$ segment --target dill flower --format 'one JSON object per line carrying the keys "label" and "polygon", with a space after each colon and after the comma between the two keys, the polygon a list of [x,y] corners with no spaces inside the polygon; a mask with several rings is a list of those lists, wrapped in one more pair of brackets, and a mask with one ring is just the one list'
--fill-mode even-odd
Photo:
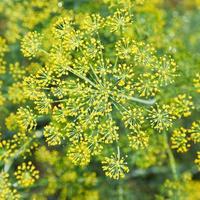
{"label": "dill flower", "polygon": [[58,127],[53,125],[54,124],[50,124],[46,126],[45,125],[44,132],[45,133],[43,133],[47,143],[48,143],[49,146],[53,146],[61,144],[62,140],[63,139],[64,139],[63,135],[61,131]]}
{"label": "dill flower", "polygon": [[8,92],[8,98],[12,103],[16,104],[20,103],[24,103],[26,100],[26,95],[24,95],[24,89],[23,85],[24,86],[22,82],[16,82],[18,83],[14,83],[9,87]]}
{"label": "dill flower", "polygon": [[16,148],[17,145],[12,143],[12,141],[10,140],[1,140],[0,143],[0,150],[1,148],[0,155],[0,160],[5,162],[9,160],[9,158],[10,158],[14,155]]}
{"label": "dill flower", "polygon": [[[91,150],[91,154],[92,156],[95,155],[100,155],[102,153],[103,149],[103,144],[104,140],[102,140],[102,137],[98,135],[92,135],[88,137],[88,141],[90,152]],[[112,143],[111,141],[110,143]]]}
{"label": "dill flower", "polygon": [[35,128],[37,124],[36,121],[36,115],[33,114],[32,110],[28,107],[24,108],[22,107],[20,108],[19,108],[16,114],[17,118],[17,122],[22,130],[26,131],[26,130],[30,131]]}
{"label": "dill flower", "polygon": [[17,62],[13,64],[10,64],[9,66],[10,70],[9,70],[11,74],[11,75],[15,81],[20,80],[23,78],[26,72],[24,68],[20,66],[20,64],[21,63]]}
{"label": "dill flower", "polygon": [[83,21],[81,23],[81,28],[91,34],[96,33],[102,28],[104,27],[104,20],[105,22],[104,18],[103,18],[98,14],[90,14],[92,15],[88,15],[84,16]]}
{"label": "dill flower", "polygon": [[52,101],[50,98],[48,98],[46,94],[42,92],[38,92],[38,94],[37,92],[35,97],[34,95],[35,100],[34,102],[36,106],[35,108],[37,109],[40,114],[48,114],[50,111],[52,107],[51,105]]}
{"label": "dill flower", "polygon": [[22,40],[21,45],[21,50],[25,57],[27,57],[32,58],[37,56],[41,49],[42,41],[42,35],[39,33],[35,31],[33,32],[28,32]]}
{"label": "dill flower", "polygon": [[153,75],[150,73],[144,73],[140,75],[139,76],[135,84],[135,88],[138,92],[140,96],[145,97],[154,96],[160,91],[159,87],[158,82],[155,75]]}
{"label": "dill flower", "polygon": [[55,150],[51,151],[49,150],[44,146],[40,147],[39,147],[35,153],[36,157],[36,160],[42,162],[48,163],[50,165],[54,165],[57,161],[59,156],[58,151]]}
{"label": "dill flower", "polygon": [[174,180],[166,179],[164,183],[161,187],[161,197],[159,194],[156,199],[157,200],[163,200],[167,198],[168,199],[187,199],[188,197],[188,186],[190,186],[192,184],[191,175],[190,173],[186,172],[184,173],[183,173],[179,179],[180,180]]}
{"label": "dill flower", "polygon": [[156,72],[156,76],[157,76],[159,80],[159,84],[162,86],[165,86],[174,82],[174,77],[176,77],[177,76],[176,71],[177,69],[175,61],[169,57],[169,59],[166,58],[166,56],[162,57],[160,57],[158,61],[158,63],[155,68]]}
{"label": "dill flower", "polygon": [[121,40],[117,41],[117,42],[115,46],[117,53],[116,55],[119,56],[120,59],[130,59],[131,57],[132,56],[137,53],[139,49],[138,49],[136,41],[132,40],[129,38],[122,38]]}
{"label": "dill flower", "polygon": [[166,160],[166,150],[165,143],[163,135],[159,134],[152,134],[150,135],[147,130],[146,132],[147,136],[149,135],[148,147],[140,149],[138,149],[135,151],[134,152],[134,162],[138,168],[146,169],[152,166],[159,165],[163,164]]}
{"label": "dill flower", "polygon": [[101,141],[104,141],[106,143],[113,143],[113,141],[117,141],[119,138],[118,131],[119,127],[116,126],[114,121],[110,119],[106,120],[105,122],[98,125],[98,130],[100,135]]}
{"label": "dill flower", "polygon": [[127,11],[123,9],[116,9],[118,10],[114,12],[113,16],[109,16],[107,19],[107,26],[110,28],[111,32],[122,31],[124,31],[125,28],[132,23],[132,18],[133,16]]}
{"label": "dill flower", "polygon": [[182,127],[180,129],[174,130],[172,134],[171,141],[172,145],[171,146],[172,148],[177,150],[177,152],[181,152],[182,153],[187,152],[189,147],[190,147],[190,144],[188,143],[187,134],[187,130]]}
{"label": "dill flower", "polygon": [[24,93],[24,97],[28,99],[35,100],[38,98],[39,95],[40,97],[41,93],[40,86],[38,86],[38,84],[33,77],[29,76],[27,78],[26,76],[23,80],[22,84]]}
{"label": "dill flower", "polygon": [[116,66],[117,67],[113,69],[114,78],[115,77],[117,78],[118,86],[123,87],[124,87],[126,91],[127,90],[128,93],[130,91],[130,95],[133,95],[134,93],[135,92],[131,92],[132,89],[133,91],[133,86],[131,81],[134,77],[135,73],[134,72],[134,66],[125,64],[120,64]]}
{"label": "dill flower", "polygon": [[5,74],[6,70],[6,63],[4,59],[0,57],[0,75]]}
{"label": "dill flower", "polygon": [[24,133],[15,133],[11,139],[3,140],[0,141],[0,150],[1,148],[0,155],[0,159],[4,161],[5,163],[8,162],[13,161],[11,160],[20,156],[24,158],[25,159],[27,155],[31,155],[31,151],[35,149],[38,145],[37,143],[33,142],[34,136],[27,135],[23,132]]}
{"label": "dill flower", "polygon": [[[124,158],[118,154],[114,154],[110,157],[106,157],[106,155],[115,143],[119,144],[124,142],[135,150],[146,150],[152,136],[145,131],[148,125],[145,121],[145,105],[152,105],[156,101],[146,99],[153,97],[162,89],[161,85],[171,83],[175,72],[174,68],[176,68],[171,58],[167,57],[159,58],[157,53],[153,45],[138,40],[137,36],[126,37],[128,30],[127,28],[132,24],[132,9],[127,10],[123,9],[118,9],[110,16],[108,12],[108,17],[104,17],[99,14],[77,14],[72,11],[66,13],[58,14],[58,20],[56,20],[57,16],[49,23],[51,27],[47,27],[49,35],[44,35],[49,42],[45,52],[42,48],[42,44],[43,36],[36,32],[31,32],[27,34],[22,42],[22,51],[30,57],[37,57],[38,67],[30,64],[22,76],[25,76],[22,83],[25,98],[31,100],[34,114],[38,116],[38,129],[40,129],[40,123],[45,117],[45,124],[41,125],[44,128],[43,135],[48,146],[62,145],[62,147],[68,144],[67,151],[67,157],[74,165],[81,166],[85,166],[89,164],[92,156],[96,157],[105,154],[106,159],[102,162],[104,170],[107,176],[116,179],[123,177],[129,170]],[[173,115],[168,105],[155,106],[150,109],[147,117],[150,121],[152,127],[159,131],[166,130],[172,126]],[[156,157],[161,150],[156,151],[156,147],[148,151],[152,158],[149,165],[157,161]],[[30,43],[26,44],[28,40],[34,41],[35,46],[31,47],[27,53]],[[161,67],[165,67],[166,73],[159,73]],[[21,79],[20,74],[16,73],[16,81]],[[124,134],[119,135],[120,129],[124,129]],[[26,125],[28,130],[30,125]],[[30,68],[34,67],[33,72]],[[41,51],[46,54],[40,54]],[[52,180],[56,179],[52,176]]]}
{"label": "dill flower", "polygon": [[188,131],[190,134],[190,139],[195,143],[200,143],[200,121],[195,121],[197,122],[193,122],[192,125]]}
{"label": "dill flower", "polygon": [[69,160],[71,160],[73,164],[81,166],[86,166],[90,162],[91,156],[91,152],[88,146],[88,143],[84,141],[79,141],[81,142],[73,144],[69,147],[68,151],[68,155],[67,153]]}
{"label": "dill flower", "polygon": [[152,109],[148,111],[149,113],[147,119],[149,119],[152,127],[159,131],[160,132],[164,130],[166,130],[172,127],[173,122],[172,124],[174,118],[173,117],[171,114],[170,110],[170,106],[168,105],[164,105],[160,106],[157,104],[156,103],[156,107],[152,107]]}
{"label": "dill flower", "polygon": [[154,46],[152,44],[146,43],[142,41],[138,41],[137,44],[138,49],[137,53],[134,54],[134,62],[138,64],[139,66],[143,66],[146,69],[154,69],[157,63],[158,58],[157,58],[156,54],[156,50]]}
{"label": "dill flower", "polygon": [[63,42],[63,46],[67,51],[76,50],[79,48],[81,48],[83,44],[83,33],[81,31],[72,29],[69,33],[65,35]]}
{"label": "dill flower", "polygon": [[90,38],[90,40],[85,42],[84,46],[83,47],[83,53],[85,54],[86,58],[93,59],[100,55],[102,50],[104,49],[104,47],[99,40],[97,40],[94,38]]}
{"label": "dill flower", "polygon": [[124,111],[123,114],[122,119],[124,122],[125,126],[132,130],[137,130],[138,127],[142,126],[142,125],[144,122],[144,118],[143,109],[141,108],[129,108],[128,111]]}
{"label": "dill flower", "polygon": [[173,100],[170,104],[171,109],[172,111],[172,115],[176,118],[181,118],[182,116],[187,117],[191,115],[191,110],[194,109],[194,104],[192,100],[192,97],[190,96],[185,95],[187,94],[181,94],[179,95],[173,99]]}
{"label": "dill flower", "polygon": [[5,120],[5,124],[8,130],[13,131],[17,130],[18,128],[18,124],[16,123],[17,119],[17,117],[16,113],[14,114],[15,113],[10,113],[10,114]]}
{"label": "dill flower", "polygon": [[73,17],[72,13],[73,15],[73,13],[69,12],[67,16],[63,17],[61,17],[54,23],[53,28],[53,34],[54,34],[56,38],[60,39],[61,41],[64,40],[65,36],[72,30],[71,24],[72,26],[74,22]]}
{"label": "dill flower", "polygon": [[17,169],[14,174],[15,174],[17,181],[18,179],[18,184],[23,187],[28,187],[34,184],[34,183],[38,178],[39,180],[39,171],[35,169],[37,168],[31,163],[33,162],[29,161],[28,163],[23,163],[17,167]]}
{"label": "dill flower", "polygon": [[18,194],[17,190],[12,187],[12,183],[9,180],[9,174],[5,172],[1,171],[3,172],[0,172],[0,199],[3,200],[8,200],[6,199],[13,200],[17,200],[21,199],[21,197],[19,193]]}
{"label": "dill flower", "polygon": [[146,148],[148,146],[149,142],[149,137],[148,133],[145,132],[139,129],[139,130],[136,131],[128,135],[129,142],[129,146],[133,149],[135,150],[142,149]]}
{"label": "dill flower", "polygon": [[105,175],[111,178],[116,179],[124,178],[126,173],[130,172],[129,171],[129,167],[128,169],[127,164],[125,161],[124,157],[120,157],[120,154],[118,149],[118,154],[113,153],[111,157],[105,157],[103,161],[102,162],[102,168],[104,172],[105,170]]}

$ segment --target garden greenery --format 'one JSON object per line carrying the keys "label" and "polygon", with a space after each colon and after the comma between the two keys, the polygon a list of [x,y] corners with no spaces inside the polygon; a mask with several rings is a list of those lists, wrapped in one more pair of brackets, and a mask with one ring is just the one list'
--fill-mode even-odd
{"label": "garden greenery", "polygon": [[145,0],[82,0],[76,1],[40,0],[1,0],[0,5],[0,140],[0,200],[30,199],[34,200],[53,199],[88,199],[117,199],[198,200],[200,185],[199,179],[200,159],[199,145],[200,141],[200,121],[199,114],[200,82],[199,29],[198,25],[200,2],[185,0],[181,1]]}

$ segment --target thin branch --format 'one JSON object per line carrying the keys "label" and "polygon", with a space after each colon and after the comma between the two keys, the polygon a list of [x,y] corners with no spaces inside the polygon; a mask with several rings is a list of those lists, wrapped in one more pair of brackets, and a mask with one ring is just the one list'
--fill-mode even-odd
{"label": "thin branch", "polygon": [[155,104],[156,100],[155,99],[151,99],[147,100],[138,98],[136,97],[132,97],[124,95],[120,95],[123,97],[129,100],[130,100],[140,103],[148,105],[152,105]]}

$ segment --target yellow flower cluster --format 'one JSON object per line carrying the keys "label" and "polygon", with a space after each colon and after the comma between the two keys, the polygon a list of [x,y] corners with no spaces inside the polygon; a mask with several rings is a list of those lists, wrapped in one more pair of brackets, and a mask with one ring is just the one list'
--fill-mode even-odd
{"label": "yellow flower cluster", "polygon": [[[171,140],[172,144],[171,147],[177,150],[177,152],[179,152],[184,153],[188,151],[191,146],[191,143],[196,144],[198,145],[200,142],[200,121],[197,121],[193,122],[190,128],[186,129],[182,127],[179,129],[175,130],[172,134]],[[197,157],[195,161],[195,162],[199,167],[199,152],[197,152]]]}
{"label": "yellow flower cluster", "polygon": [[119,149],[117,155],[113,153],[114,154],[110,157],[104,157],[106,158],[102,161],[103,167],[102,166],[104,172],[105,171],[106,176],[111,177],[109,178],[117,179],[124,178],[126,173],[130,172],[129,171],[129,167],[128,169],[127,164],[125,161],[124,157],[120,157]]}
{"label": "yellow flower cluster", "polygon": [[27,33],[25,37],[24,37],[22,41],[21,50],[23,53],[25,57],[36,57],[39,53],[41,49],[41,42],[42,38],[41,34],[40,34],[36,32],[31,32]]}
{"label": "yellow flower cluster", "polygon": [[6,199],[13,200],[17,200],[21,199],[21,197],[17,192],[17,190],[13,188],[11,183],[9,181],[9,174],[5,172],[0,172],[0,199],[3,200],[8,200]]}
{"label": "yellow flower cluster", "polygon": [[23,187],[28,187],[34,184],[34,183],[38,178],[39,180],[39,172],[32,163],[30,160],[28,163],[23,163],[17,167],[17,169],[14,174],[15,174],[17,180],[19,185]]}
{"label": "yellow flower cluster", "polygon": [[188,144],[188,141],[186,137],[187,130],[181,127],[181,129],[177,130],[174,131],[172,137],[171,136],[172,145],[171,147],[178,150],[177,151],[177,152],[181,152],[182,153],[187,152],[190,146],[190,144]]}
{"label": "yellow flower cluster", "polygon": [[19,108],[16,114],[17,118],[17,122],[22,131],[30,131],[35,128],[37,124],[36,121],[36,117],[33,113],[29,107],[25,107],[27,108]]}
{"label": "yellow flower cluster", "polygon": [[131,148],[136,150],[141,149],[147,148],[149,144],[149,137],[148,133],[145,132],[141,130],[138,130],[134,133],[132,133],[128,135],[129,143],[129,144]]}
{"label": "yellow flower cluster", "polygon": [[117,31],[121,33],[122,33],[127,26],[131,25],[133,16],[131,16],[133,15],[127,12],[129,11],[122,9],[115,11],[113,15],[108,17],[107,26],[110,28],[111,32],[115,32]]}
{"label": "yellow flower cluster", "polygon": [[62,133],[59,129],[59,128],[54,126],[50,124],[46,126],[44,130],[44,133],[43,133],[49,146],[52,146],[61,144],[62,137],[63,139]]}
{"label": "yellow flower cluster", "polygon": [[[95,187],[97,180],[96,173],[90,172],[101,165],[104,172],[107,177],[118,180],[125,177],[129,171],[136,167],[141,168],[148,174],[150,170],[145,169],[166,164],[168,157],[173,173],[175,169],[171,148],[183,153],[188,152],[192,145],[197,145],[200,141],[200,121],[193,122],[190,128],[178,128],[179,124],[189,123],[187,117],[191,115],[195,105],[186,86],[182,87],[178,72],[184,71],[175,60],[182,64],[179,57],[173,54],[177,49],[172,45],[164,46],[175,33],[170,29],[168,35],[163,29],[169,25],[164,23],[165,16],[163,11],[162,0],[108,0],[98,1],[94,8],[94,14],[89,14],[88,8],[93,2],[46,0],[22,0],[18,1],[0,1],[0,8],[2,32],[3,37],[0,37],[0,103],[0,131],[4,133],[0,135],[0,166],[2,170],[0,177],[0,199],[20,199],[14,187],[21,193],[31,192],[29,199],[49,199],[55,197],[62,200],[67,199],[99,199],[99,195]],[[176,190],[183,190],[178,179],[174,181],[166,181],[164,187],[169,193],[162,195],[170,199],[177,197]],[[199,74],[193,79],[193,85],[199,93]],[[33,159],[43,175],[39,178],[39,172],[31,162],[21,161]],[[194,162],[200,167],[200,153],[197,151],[197,157]],[[167,144],[167,135],[172,131],[171,144]],[[13,170],[16,178],[9,179],[9,175]],[[7,55],[7,49],[7,42],[11,53]],[[179,89],[183,90],[186,94],[179,94]],[[127,156],[121,156],[120,154],[131,156],[126,160]],[[37,192],[32,191],[36,186]],[[117,145],[117,154],[114,150]],[[3,18],[8,19],[2,23]],[[17,167],[18,162],[23,163]],[[4,60],[9,60],[8,65]],[[81,9],[78,4],[83,5]],[[74,8],[70,10],[65,7]],[[21,43],[21,53],[19,48]],[[12,182],[17,179],[16,183]]]}
{"label": "yellow flower cluster", "polygon": [[161,108],[158,104],[156,107],[157,108],[151,108],[153,109],[149,111],[148,119],[149,119],[152,126],[153,127],[159,131],[161,131],[166,130],[172,126],[173,122],[172,123],[173,117],[174,116],[170,115],[170,111],[171,109],[169,105],[162,105],[162,107]]}
{"label": "yellow flower cluster", "polygon": [[[41,33],[33,32],[29,32],[22,41],[22,51],[24,55],[31,58],[36,57],[42,64],[37,71],[24,78],[22,85],[26,99],[33,101],[34,105],[33,111],[26,108],[21,108],[18,114],[18,120],[27,131],[35,129],[37,116],[50,117],[50,122],[45,125],[43,133],[46,141],[49,146],[63,145],[69,142],[67,155],[74,165],[87,166],[93,157],[98,155],[107,156],[106,146],[112,147],[114,143],[119,143],[124,140],[128,142],[132,150],[143,150],[148,148],[151,135],[146,129],[148,122],[152,128],[159,132],[167,130],[172,127],[175,120],[185,116],[189,116],[193,107],[192,99],[184,94],[173,98],[169,103],[163,104],[157,103],[156,106],[146,107],[155,103],[154,95],[155,96],[164,90],[164,86],[168,86],[173,83],[177,73],[177,67],[175,61],[169,56],[158,56],[157,52],[153,45],[145,42],[132,39],[134,36],[126,37],[126,31],[132,24],[133,15],[130,9],[117,9],[114,13],[104,17],[99,14],[83,14],[77,15],[72,11],[57,19],[53,24],[51,28],[51,40],[47,47],[45,44],[46,36],[41,37]],[[121,130],[116,122],[119,114],[125,130],[128,134],[120,135]],[[24,116],[28,115],[26,123],[22,124]],[[108,39],[112,33],[112,40]],[[117,175],[118,178],[124,175]],[[110,171],[107,167],[105,171]],[[109,177],[115,177],[113,174]],[[127,172],[126,168],[123,173]]]}
{"label": "yellow flower cluster", "polygon": [[188,131],[190,134],[190,139],[195,143],[200,143],[200,121],[194,121],[191,126],[189,130]]}
{"label": "yellow flower cluster", "polygon": [[[104,27],[104,18],[100,17],[102,16],[98,14],[93,14],[89,15],[90,14],[86,15],[80,25],[81,25],[81,27],[89,33],[91,34],[98,33],[99,30],[103,27]],[[82,20],[81,18],[80,20]]]}
{"label": "yellow flower cluster", "polygon": [[183,95],[178,95],[177,97],[173,98],[173,100],[167,104],[160,105],[156,104],[156,107],[152,107],[152,109],[148,111],[149,113],[147,117],[148,120],[149,118],[152,127],[159,131],[160,132],[164,130],[167,130],[172,127],[173,124],[175,120],[180,118],[183,117],[189,117],[187,116],[191,115],[191,110],[195,108],[194,107],[192,100],[191,102],[191,96],[187,97],[184,93]]}
{"label": "yellow flower cluster", "polygon": [[75,144],[71,146],[70,147],[68,151],[68,156],[71,161],[76,165],[84,166],[88,165],[88,164],[90,161],[90,157],[91,153],[89,148],[87,142],[82,141],[78,144]]}

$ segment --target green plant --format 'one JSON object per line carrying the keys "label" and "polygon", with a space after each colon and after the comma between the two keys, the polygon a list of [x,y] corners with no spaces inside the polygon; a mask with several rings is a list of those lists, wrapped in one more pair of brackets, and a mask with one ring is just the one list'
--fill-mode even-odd
{"label": "green plant", "polygon": [[[180,36],[179,31],[185,22],[185,18],[193,19],[200,18],[195,9],[188,9],[186,0],[183,5],[177,5],[177,14],[171,3],[160,0],[149,1],[125,0],[99,0],[95,5],[93,1],[57,1],[21,0],[12,2],[6,1],[0,1],[0,22],[6,19],[1,28],[0,49],[0,124],[1,128],[0,141],[0,199],[104,199],[101,194],[108,193],[108,199],[175,199],[195,199],[198,195],[192,189],[192,185],[199,187],[199,182],[194,178],[199,168],[199,153],[198,146],[200,141],[199,106],[199,60],[195,45],[190,41],[198,41],[198,30],[189,31],[190,23],[183,29],[184,34]],[[176,154],[173,149],[190,157],[189,162],[182,160],[180,154]],[[105,181],[112,184],[109,191],[101,183]],[[152,187],[147,177],[152,173],[154,174]],[[200,4],[197,0],[189,8]],[[143,190],[147,183],[150,191]],[[184,16],[181,10],[189,10]]]}

